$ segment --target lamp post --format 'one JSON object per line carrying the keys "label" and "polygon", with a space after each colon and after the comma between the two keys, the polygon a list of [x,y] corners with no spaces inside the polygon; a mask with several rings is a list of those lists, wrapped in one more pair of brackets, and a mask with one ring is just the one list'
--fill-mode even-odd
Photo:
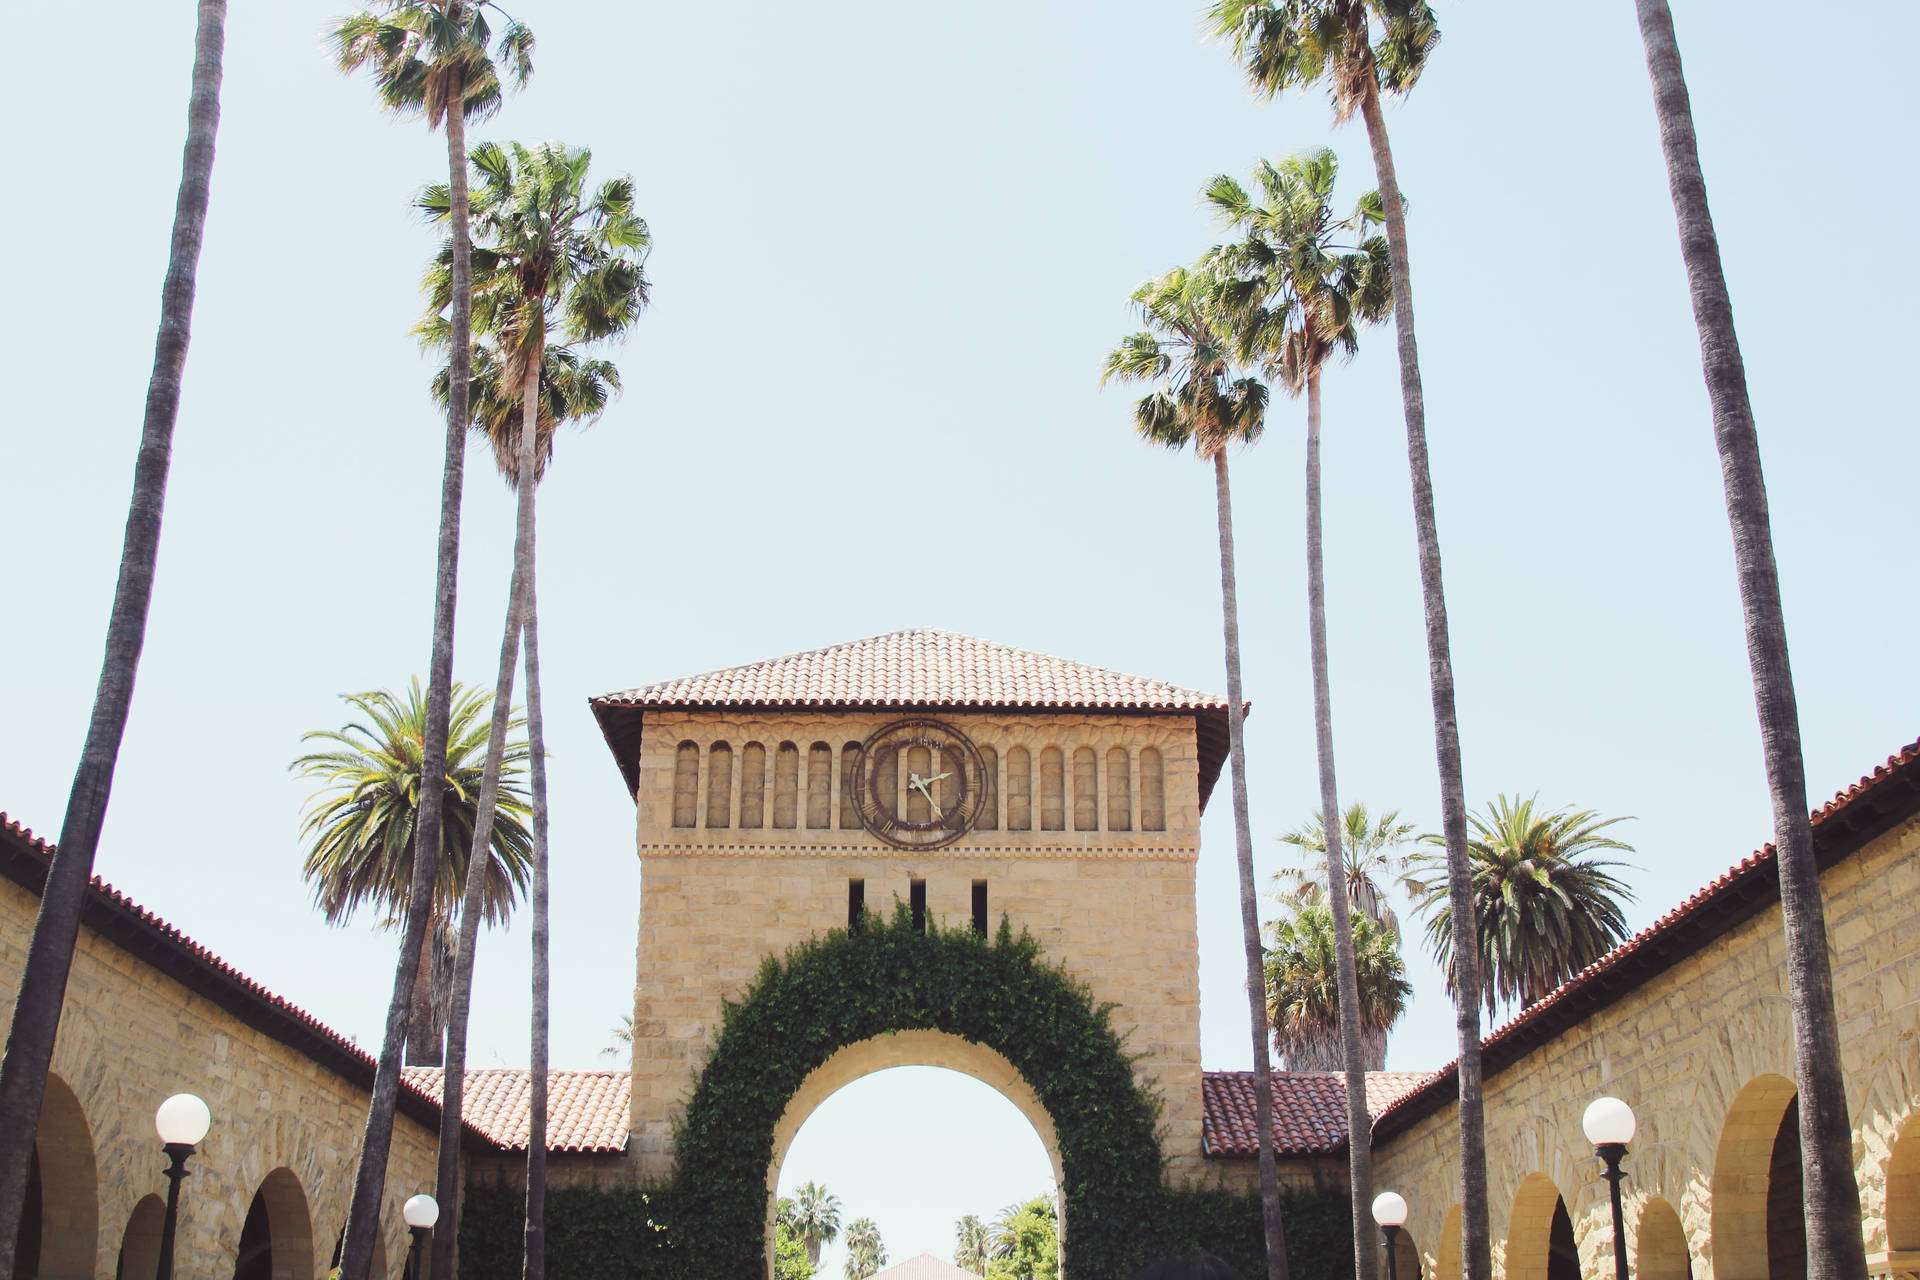
{"label": "lamp post", "polygon": [[1385,1242],[1387,1260],[1388,1280],[1397,1280],[1396,1267],[1397,1237],[1408,1215],[1408,1207],[1404,1198],[1395,1192],[1387,1191],[1376,1196],[1371,1205],[1372,1216],[1381,1229]]}
{"label": "lamp post", "polygon": [[409,1198],[403,1205],[403,1218],[411,1232],[412,1238],[409,1260],[410,1280],[423,1280],[421,1267],[427,1241],[439,1217],[440,1209],[434,1197],[421,1192]]}
{"label": "lamp post", "polygon": [[1630,1105],[1616,1098],[1603,1096],[1591,1103],[1585,1111],[1582,1121],[1583,1130],[1606,1167],[1602,1175],[1610,1184],[1615,1263],[1615,1280],[1628,1280],[1628,1267],[1621,1196],[1621,1183],[1626,1175],[1619,1167],[1636,1132],[1637,1123]]}
{"label": "lamp post", "polygon": [[166,1099],[155,1113],[155,1128],[171,1164],[165,1172],[169,1183],[156,1280],[172,1280],[178,1206],[181,1182],[189,1175],[185,1167],[186,1161],[210,1130],[211,1116],[207,1103],[193,1094],[177,1094]]}

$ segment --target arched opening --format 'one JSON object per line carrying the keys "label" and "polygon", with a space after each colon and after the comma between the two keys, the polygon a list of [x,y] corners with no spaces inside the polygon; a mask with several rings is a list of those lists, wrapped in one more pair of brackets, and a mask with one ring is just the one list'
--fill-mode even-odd
{"label": "arched opening", "polygon": [[158,1194],[149,1194],[138,1202],[125,1227],[116,1263],[116,1280],[144,1280],[157,1274],[164,1217],[164,1201]]}
{"label": "arched opening", "polygon": [[1659,1197],[1649,1197],[1640,1212],[1636,1234],[1633,1274],[1641,1280],[1691,1280],[1690,1256],[1684,1228],[1676,1211],[1668,1201]]}
{"label": "arched opening", "polygon": [[1525,1178],[1515,1195],[1506,1242],[1506,1280],[1580,1280],[1579,1260],[1571,1220],[1556,1185],[1544,1174],[1534,1173]]}
{"label": "arched opening", "polygon": [[1770,1280],[1807,1280],[1807,1264],[1802,1166],[1798,1126],[1797,1096],[1789,1103],[1779,1122],[1770,1154],[1766,1200],[1766,1247]]}
{"label": "arched opening", "polygon": [[1422,1256],[1416,1240],[1411,1232],[1403,1228],[1398,1233],[1392,1254],[1389,1274],[1392,1280],[1423,1280]]}
{"label": "arched opening", "polygon": [[[384,1233],[377,1232],[374,1237],[372,1255],[369,1271],[371,1280],[385,1280],[388,1274],[386,1260],[386,1242]],[[329,1272],[337,1269],[340,1265],[344,1250],[345,1229],[343,1225],[334,1245],[329,1266]],[[411,1274],[409,1250],[403,1250],[403,1258],[407,1260],[405,1264],[404,1280],[412,1280]]]}
{"label": "arched opening", "polygon": [[1434,1256],[1434,1280],[1462,1280],[1461,1207],[1456,1203],[1448,1209],[1443,1217],[1441,1229]]}
{"label": "arched opening", "polygon": [[250,1202],[236,1249],[234,1280],[311,1280],[315,1272],[311,1220],[303,1188],[292,1171],[282,1166],[268,1173]]}
{"label": "arched opening", "polygon": [[75,1094],[58,1075],[48,1075],[28,1175],[27,1196],[15,1245],[14,1280],[88,1280],[93,1274],[98,1233],[98,1204],[95,1160],[85,1114]]}
{"label": "arched opening", "polygon": [[[958,1251],[957,1223],[970,1214],[990,1230],[1009,1208],[1043,1197],[1058,1215],[1059,1156],[1046,1115],[1007,1061],[991,1051],[936,1032],[908,1032],[849,1046],[824,1065],[793,1100],[777,1131],[774,1179],[776,1203],[811,1182],[835,1196],[841,1227],[835,1239],[821,1246],[819,1276],[842,1276],[847,1254],[847,1228],[862,1218],[875,1222],[890,1266],[925,1253],[950,1261]],[[1029,1109],[1037,1111],[1049,1135],[1044,1138]]]}
{"label": "arched opening", "polygon": [[1886,1198],[1887,1248],[1895,1252],[1920,1251],[1920,1110],[1903,1123],[1892,1146],[1887,1169]]}
{"label": "arched opening", "polygon": [[[768,1266],[773,1264],[775,1210],[780,1197],[809,1182],[823,1185],[840,1199],[843,1229],[862,1216],[876,1220],[891,1264],[925,1252],[947,1260],[955,1250],[954,1223],[969,1213],[988,1222],[1011,1202],[1054,1196],[1064,1172],[1054,1123],[1012,1063],[995,1050],[948,1033],[917,1029],[874,1037],[843,1048],[810,1073],[788,1104],[775,1128],[766,1225]],[[842,1274],[841,1242],[823,1246],[821,1276]],[[1066,1223],[1058,1229],[1064,1247]]]}
{"label": "arched opening", "polygon": [[[1798,1216],[1799,1174],[1795,1083],[1783,1076],[1767,1073],[1751,1080],[1734,1096],[1715,1152],[1710,1215],[1711,1250],[1715,1280],[1768,1280],[1781,1274],[1773,1270],[1776,1259],[1793,1248],[1786,1240],[1773,1237],[1793,1229],[1785,1219]],[[1775,1188],[1776,1157],[1791,1152],[1791,1182]],[[1804,1275],[1804,1225],[1800,1230],[1800,1275]],[[1785,1152],[1781,1148],[1783,1125],[1792,1116]],[[1782,1212],[1790,1195],[1796,1212]]]}

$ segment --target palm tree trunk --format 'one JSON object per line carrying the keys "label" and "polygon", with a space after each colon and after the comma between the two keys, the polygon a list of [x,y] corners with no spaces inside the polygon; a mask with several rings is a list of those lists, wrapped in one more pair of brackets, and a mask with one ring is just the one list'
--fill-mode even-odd
{"label": "palm tree trunk", "polygon": [[1258,1160],[1269,1280],[1288,1280],[1289,1268],[1273,1144],[1271,1078],[1262,945],[1260,939],[1250,826],[1243,732],[1243,708],[1233,532],[1228,466],[1223,447],[1213,453],[1218,521],[1232,788],[1238,873],[1252,1041],[1258,1136]]}
{"label": "palm tree trunk", "polygon": [[1399,187],[1375,78],[1369,70],[1362,98],[1362,108],[1383,203],[1391,256],[1393,303],[1430,668],[1430,680],[1453,930],[1456,1017],[1462,1249],[1465,1280],[1491,1280],[1479,1008],[1479,982],[1462,767],[1444,589],[1425,428],[1423,391],[1419,371],[1403,200]]}
{"label": "palm tree trunk", "polygon": [[461,1183],[460,1166],[464,1077],[473,970],[509,723],[515,674],[531,585],[534,520],[536,409],[541,346],[536,340],[524,384],[513,569],[506,623],[501,646],[488,747],[476,809],[472,848],[464,890],[449,1015],[435,1194],[443,1214],[433,1236],[431,1276],[455,1278]]}
{"label": "palm tree trunk", "polygon": [[129,712],[150,604],[168,473],[206,216],[218,121],[226,0],[199,0],[188,126],[158,332],[118,576],[89,727],[45,885],[16,999],[0,1072],[0,1275],[12,1275],[17,1235],[26,1197],[36,1131],[84,902]]}
{"label": "palm tree trunk", "polygon": [[1747,643],[1774,820],[1797,1080],[1809,1280],[1863,1280],[1866,1274],[1858,1189],[1853,1176],[1851,1139],[1818,871],[1812,843],[1798,720],[1761,462],[1743,366],[1699,159],[1688,94],[1667,0],[1636,1],[1699,337],[1740,587]]}
{"label": "palm tree trunk", "polygon": [[532,902],[532,966],[530,1076],[530,1113],[523,1271],[523,1280],[544,1280],[544,1213],[547,1177],[547,1134],[550,1003],[550,892],[548,858],[548,804],[537,634],[537,571],[530,532],[529,569],[524,633],[530,763],[530,785],[533,833]]}
{"label": "palm tree trunk", "polygon": [[436,960],[433,946],[423,943],[410,999],[411,1003],[405,1046],[405,1064],[411,1066],[442,1066],[443,1056],[433,995],[433,972]]}
{"label": "palm tree trunk", "polygon": [[[452,263],[450,370],[439,523],[436,545],[435,602],[422,768],[422,778],[444,778],[449,730],[461,509],[470,378],[470,259],[468,161],[464,130],[464,82],[457,71],[453,74],[444,122],[448,153]],[[342,1244],[340,1280],[367,1280],[378,1235],[403,1049],[433,909],[434,886],[442,842],[444,787],[423,786],[416,826],[415,851],[403,937]],[[461,0],[447,0],[448,20],[459,22]]]}
{"label": "palm tree trunk", "polygon": [[1321,383],[1317,370],[1307,377],[1308,424],[1306,458],[1306,532],[1309,623],[1317,758],[1325,842],[1328,900],[1332,917],[1336,956],[1339,1026],[1347,1093],[1351,1215],[1356,1280],[1377,1280],[1377,1262],[1370,1213],[1372,1197],[1371,1131],[1366,1095],[1366,1050],[1363,1042],[1353,932],[1336,781],[1326,635],[1320,442],[1321,434]]}

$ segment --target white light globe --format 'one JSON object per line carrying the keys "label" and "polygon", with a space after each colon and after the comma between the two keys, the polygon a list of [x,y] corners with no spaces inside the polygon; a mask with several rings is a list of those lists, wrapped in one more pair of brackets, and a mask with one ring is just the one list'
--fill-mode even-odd
{"label": "white light globe", "polygon": [[1404,1198],[1396,1192],[1388,1191],[1377,1195],[1372,1203],[1372,1215],[1377,1224],[1383,1227],[1401,1227],[1408,1217],[1408,1207]]}
{"label": "white light globe", "polygon": [[437,1222],[440,1212],[437,1201],[430,1195],[423,1193],[410,1197],[403,1205],[403,1219],[410,1228],[432,1228]]}
{"label": "white light globe", "polygon": [[1611,1097],[1602,1097],[1591,1103],[1584,1112],[1582,1124],[1586,1137],[1596,1146],[1614,1144],[1625,1145],[1631,1143],[1636,1133],[1637,1123],[1631,1107],[1622,1100]]}
{"label": "white light globe", "polygon": [[211,1126],[211,1115],[207,1104],[196,1095],[182,1093],[167,1098],[156,1111],[155,1120],[156,1132],[164,1144],[196,1145],[205,1137]]}

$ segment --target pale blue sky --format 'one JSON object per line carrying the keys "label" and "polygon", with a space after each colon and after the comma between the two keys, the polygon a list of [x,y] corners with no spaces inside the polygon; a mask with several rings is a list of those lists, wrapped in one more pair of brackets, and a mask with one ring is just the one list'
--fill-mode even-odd
{"label": "pale blue sky", "polygon": [[[542,496],[543,639],[554,758],[556,1064],[591,1066],[630,999],[637,886],[629,800],[583,701],[592,693],[906,626],[937,625],[1213,690],[1223,687],[1209,476],[1131,439],[1126,393],[1096,387],[1132,286],[1213,242],[1194,196],[1210,174],[1330,141],[1348,163],[1342,202],[1371,185],[1363,132],[1332,129],[1320,98],[1254,102],[1189,3],[675,5],[520,2],[541,40],[535,85],[476,135],[592,144],[600,172],[631,171],[657,240],[654,308],[620,358],[629,392],[591,433],[566,440]],[[1638,927],[1769,837],[1718,470],[1631,4],[1443,3],[1445,41],[1412,101],[1389,112],[1406,192],[1470,798],[1512,791],[1634,816]],[[337,722],[341,691],[402,684],[425,664],[439,434],[409,330],[430,237],[407,210],[414,189],[445,174],[441,139],[385,118],[319,54],[331,0],[234,7],[212,208],[148,648],[99,861],[101,873],[270,986],[371,1045],[391,977],[388,939],[320,925],[297,877],[301,785],[284,772],[302,730]],[[1763,440],[1815,804],[1916,735],[1910,536],[1917,441],[1904,377],[1915,329],[1911,148],[1906,5],[1859,7],[1844,60],[1811,56],[1801,5],[1676,0],[1676,16]],[[1,329],[12,550],[0,559],[1,808],[42,830],[57,829],[93,686],[148,369],[183,127],[192,7],[127,4],[82,44],[57,6],[23,10],[2,103],[21,133],[0,225],[15,254]],[[1329,611],[1342,794],[1436,823],[1436,784],[1395,368],[1384,332],[1326,389]],[[1301,568],[1300,411],[1276,402],[1266,441],[1235,463],[1254,821],[1264,877],[1282,833],[1315,806]],[[1209,812],[1200,878],[1207,1066],[1248,1062],[1226,804]],[[469,482],[458,673],[490,681],[504,595],[511,505],[477,453]],[[525,937],[487,936],[471,1060],[525,1062]],[[1416,1002],[1391,1047],[1395,1067],[1434,1066],[1452,1055],[1446,1001],[1415,947]],[[1030,1194],[984,1164],[963,1213]]]}

